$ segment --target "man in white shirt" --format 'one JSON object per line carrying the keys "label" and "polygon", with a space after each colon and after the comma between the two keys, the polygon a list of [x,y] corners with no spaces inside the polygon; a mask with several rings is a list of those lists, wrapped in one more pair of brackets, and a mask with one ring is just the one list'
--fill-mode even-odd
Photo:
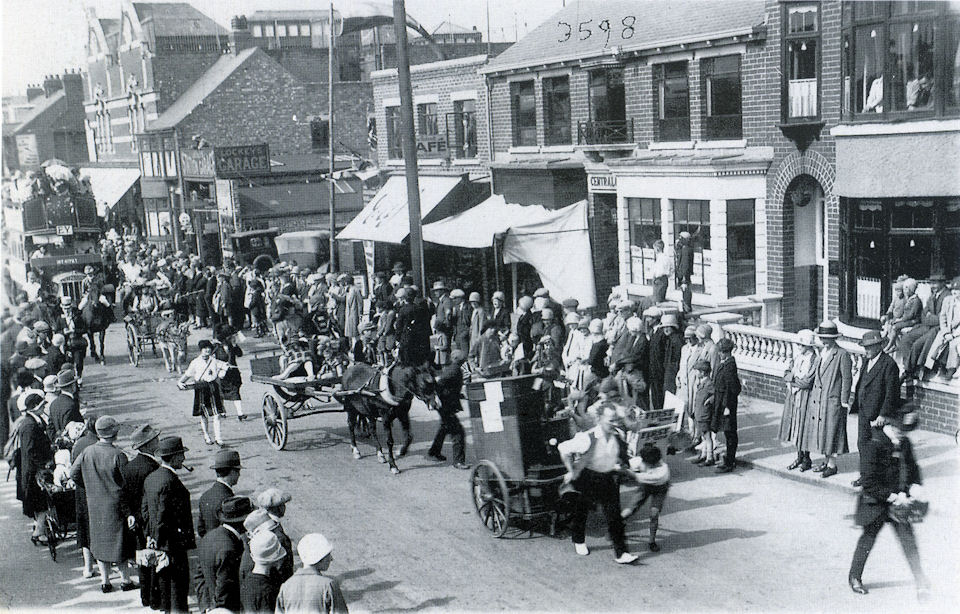
{"label": "man in white shirt", "polygon": [[663,303],[666,299],[666,294],[669,280],[669,276],[673,273],[673,258],[669,256],[665,253],[665,243],[659,239],[654,242],[655,260],[653,267],[653,276],[654,298],[655,303]]}
{"label": "man in white shirt", "polygon": [[[574,513],[571,522],[572,539],[578,555],[588,555],[589,551],[585,543],[585,530],[587,515],[597,502],[601,504],[606,520],[617,563],[630,564],[639,558],[628,551],[620,505],[619,485],[616,479],[617,474],[629,464],[626,454],[626,445],[614,427],[618,417],[616,407],[607,404],[599,415],[597,426],[559,444],[558,451],[567,470],[563,483],[575,489]],[[579,455],[575,461],[573,455]]]}

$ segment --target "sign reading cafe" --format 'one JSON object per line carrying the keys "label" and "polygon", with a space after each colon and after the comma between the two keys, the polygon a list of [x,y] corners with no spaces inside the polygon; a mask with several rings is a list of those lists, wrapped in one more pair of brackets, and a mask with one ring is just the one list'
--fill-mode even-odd
{"label": "sign reading cafe", "polygon": [[215,147],[214,152],[216,175],[221,178],[238,178],[251,174],[270,173],[270,165],[269,144],[264,143],[255,145]]}

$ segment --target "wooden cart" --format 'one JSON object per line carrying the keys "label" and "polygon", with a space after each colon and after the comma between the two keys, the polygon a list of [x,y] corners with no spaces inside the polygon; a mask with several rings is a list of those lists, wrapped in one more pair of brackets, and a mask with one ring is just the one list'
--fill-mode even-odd
{"label": "wooden cart", "polygon": [[303,378],[283,379],[277,377],[281,372],[280,364],[281,350],[275,349],[254,353],[250,361],[251,367],[251,381],[271,385],[274,392],[264,392],[262,404],[262,419],[267,440],[277,450],[283,450],[286,445],[288,437],[288,424],[290,420],[323,413],[341,413],[345,411],[340,403],[333,399],[333,393],[340,389],[340,378],[331,378],[307,380]]}
{"label": "wooden cart", "polygon": [[535,375],[473,381],[466,386],[474,448],[478,458],[470,478],[472,500],[481,523],[496,537],[503,537],[512,523],[521,520],[549,519],[550,535],[554,534],[566,515],[561,508],[558,490],[566,470],[552,441],[569,439],[569,422],[566,417],[556,418],[545,415],[543,393],[540,389],[543,381]]}

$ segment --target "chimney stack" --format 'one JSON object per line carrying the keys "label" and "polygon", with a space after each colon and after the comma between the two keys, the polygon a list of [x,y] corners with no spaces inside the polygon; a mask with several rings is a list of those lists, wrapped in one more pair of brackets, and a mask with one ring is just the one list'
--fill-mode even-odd
{"label": "chimney stack", "polygon": [[31,84],[27,86],[26,94],[28,102],[32,101],[44,95],[44,91],[42,87],[38,84]]}
{"label": "chimney stack", "polygon": [[61,79],[56,75],[46,75],[42,86],[45,97],[50,97],[58,90],[62,89],[63,85]]}
{"label": "chimney stack", "polygon": [[231,31],[229,35],[229,45],[230,53],[234,55],[238,54],[243,50],[253,46],[253,39],[251,35],[246,17],[244,15],[234,16],[231,20]]}
{"label": "chimney stack", "polygon": [[74,105],[78,105],[78,108],[82,108],[84,97],[84,87],[83,80],[80,69],[70,69],[65,71],[61,79],[62,86],[67,98],[69,104]]}

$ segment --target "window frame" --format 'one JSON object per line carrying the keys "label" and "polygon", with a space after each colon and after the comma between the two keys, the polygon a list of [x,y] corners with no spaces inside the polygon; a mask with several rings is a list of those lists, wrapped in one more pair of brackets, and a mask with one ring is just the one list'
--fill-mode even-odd
{"label": "window frame", "polygon": [[[654,116],[654,142],[681,142],[690,141],[692,137],[691,128],[691,118],[690,63],[687,59],[682,61],[660,63],[655,65],[654,72],[654,99],[655,103]],[[686,86],[686,115],[673,118],[665,118],[666,96],[666,72],[668,67],[675,66],[684,65],[684,78]],[[672,132],[668,133],[669,138],[664,138],[665,123],[673,121],[679,122],[686,118],[686,125],[673,127],[666,123],[670,130],[677,130],[676,135]]]}
{"label": "window frame", "polygon": [[[891,41],[890,37],[893,27],[908,24],[930,24],[934,27],[933,50],[933,83],[946,84],[950,66],[954,61],[947,52],[952,38],[960,38],[960,10],[950,10],[949,4],[944,2],[916,3],[925,10],[894,15],[895,2],[851,2],[847,0],[843,4],[841,46],[842,120],[848,122],[908,121],[933,118],[954,117],[960,115],[960,88],[952,94],[957,102],[952,106],[948,103],[948,87],[932,87],[932,101],[928,108],[892,110],[894,87],[887,85],[893,82],[892,55],[889,51],[885,51],[882,58],[883,96],[881,103],[883,112],[855,110],[853,85],[856,80],[857,61],[856,32],[862,28],[873,28],[881,42],[881,48],[887,50]],[[860,9],[865,9],[868,5],[875,10],[871,15],[858,15]],[[960,70],[959,66],[954,66],[954,70]]]}
{"label": "window frame", "polygon": [[[726,222],[727,252],[727,297],[746,296],[757,294],[756,257],[756,199],[731,199],[724,202],[727,212]],[[731,246],[731,230],[739,227],[755,229],[752,235],[753,248],[752,246],[753,257],[749,266],[744,265],[743,269],[748,269],[752,276],[750,284],[739,286],[733,282],[735,269],[732,265],[733,261],[734,250]],[[749,203],[750,223],[741,222],[731,223],[730,209],[732,204],[744,204]],[[740,259],[739,262],[747,263],[747,259]],[[740,273],[740,268],[736,267],[736,272]],[[749,288],[749,292],[742,291]]]}
{"label": "window frame", "polygon": [[[670,199],[673,211],[673,223],[674,237],[679,237],[681,232],[685,230],[690,231],[689,227],[696,226],[700,229],[707,229],[705,234],[699,230],[695,233],[691,232],[692,238],[692,246],[694,253],[700,252],[700,278],[702,282],[698,284],[691,281],[691,286],[694,291],[705,292],[706,284],[706,259],[703,254],[704,250],[711,250],[710,231],[710,201],[703,199]],[[689,217],[690,203],[697,203],[700,208],[700,215],[697,224],[691,224]],[[678,221],[679,217],[678,213],[681,206],[686,207],[687,215],[684,216],[684,221]],[[696,271],[696,260],[694,256],[694,266]],[[704,244],[703,237],[707,238]]]}
{"label": "window frame", "polygon": [[[656,256],[653,246],[653,242],[658,239],[663,240],[662,218],[663,220],[662,202],[660,198],[635,197],[625,197],[624,201],[627,214],[630,282],[637,285],[649,285],[653,283],[652,271]],[[655,228],[656,236],[648,247],[642,242],[645,230]],[[635,205],[640,207],[640,217],[636,220],[632,213]],[[641,254],[639,258],[635,258],[633,251],[635,246],[641,249]],[[651,211],[649,218],[644,215],[645,205],[650,205]],[[639,261],[640,269],[638,277],[635,267],[636,261]],[[645,250],[649,250],[654,253],[649,258]]]}
{"label": "window frame", "polygon": [[[536,103],[536,84],[534,79],[526,79],[509,82],[509,88],[511,119],[511,142],[514,147],[537,146],[538,139],[537,134]],[[519,122],[519,107],[520,97],[525,95],[519,92],[515,92],[515,88],[528,87],[532,88],[529,95],[532,99],[533,123],[521,125]],[[532,143],[522,139],[523,131],[533,128],[533,134]]]}
{"label": "window frame", "polygon": [[[544,145],[549,146],[569,145],[573,143],[571,94],[569,74],[542,77],[541,84],[542,109],[544,126]],[[561,96],[565,94],[566,100],[565,104],[553,100],[553,96]],[[554,117],[556,110],[562,110],[565,105],[565,117]],[[561,83],[565,84],[565,92],[563,87],[557,87]]]}
{"label": "window frame", "polygon": [[385,141],[388,160],[403,159],[402,144],[402,139],[400,133],[402,122],[399,105],[394,106],[385,106],[385,122],[384,133],[386,137]]}
{"label": "window frame", "polygon": [[254,38],[263,38],[263,28],[262,24],[253,24],[251,28],[251,33]]}
{"label": "window frame", "polygon": [[[475,159],[479,156],[477,130],[477,100],[470,98],[453,100],[453,112],[446,114],[446,122],[448,146],[454,159]],[[463,116],[468,118],[468,125],[472,125],[472,139],[468,139],[468,135],[464,130]],[[464,111],[463,106],[468,103],[472,104],[475,108],[470,111]],[[453,136],[451,140],[451,131]]]}
{"label": "window frame", "polygon": [[[738,140],[743,138],[743,91],[742,56],[738,54],[723,55],[705,58],[700,61],[701,75],[702,101],[701,105],[702,113],[701,138],[706,141],[717,140]],[[733,75],[733,72],[714,72],[713,66],[717,61],[732,58],[736,59],[737,63],[736,77],[738,82],[739,100],[739,113],[722,115],[716,114],[711,114],[712,101],[711,97],[712,83],[711,78]],[[719,118],[730,118],[731,123],[734,116],[738,117],[736,130],[730,129],[728,133],[723,131],[728,128]]]}
{"label": "window frame", "polygon": [[[781,5],[781,120],[785,123],[798,123],[819,120],[822,114],[822,7],[819,0],[799,0],[791,2],[786,2]],[[816,46],[815,66],[816,70],[816,114],[806,116],[790,116],[789,91],[790,57],[787,51],[788,45],[797,42],[801,43],[813,40]],[[815,32],[789,33],[789,8],[798,6],[816,6],[816,27]]]}
{"label": "window frame", "polygon": [[[417,136],[440,136],[439,125],[439,106],[437,102],[420,102],[415,105],[417,120]],[[430,107],[432,107],[432,112],[428,112]]]}

